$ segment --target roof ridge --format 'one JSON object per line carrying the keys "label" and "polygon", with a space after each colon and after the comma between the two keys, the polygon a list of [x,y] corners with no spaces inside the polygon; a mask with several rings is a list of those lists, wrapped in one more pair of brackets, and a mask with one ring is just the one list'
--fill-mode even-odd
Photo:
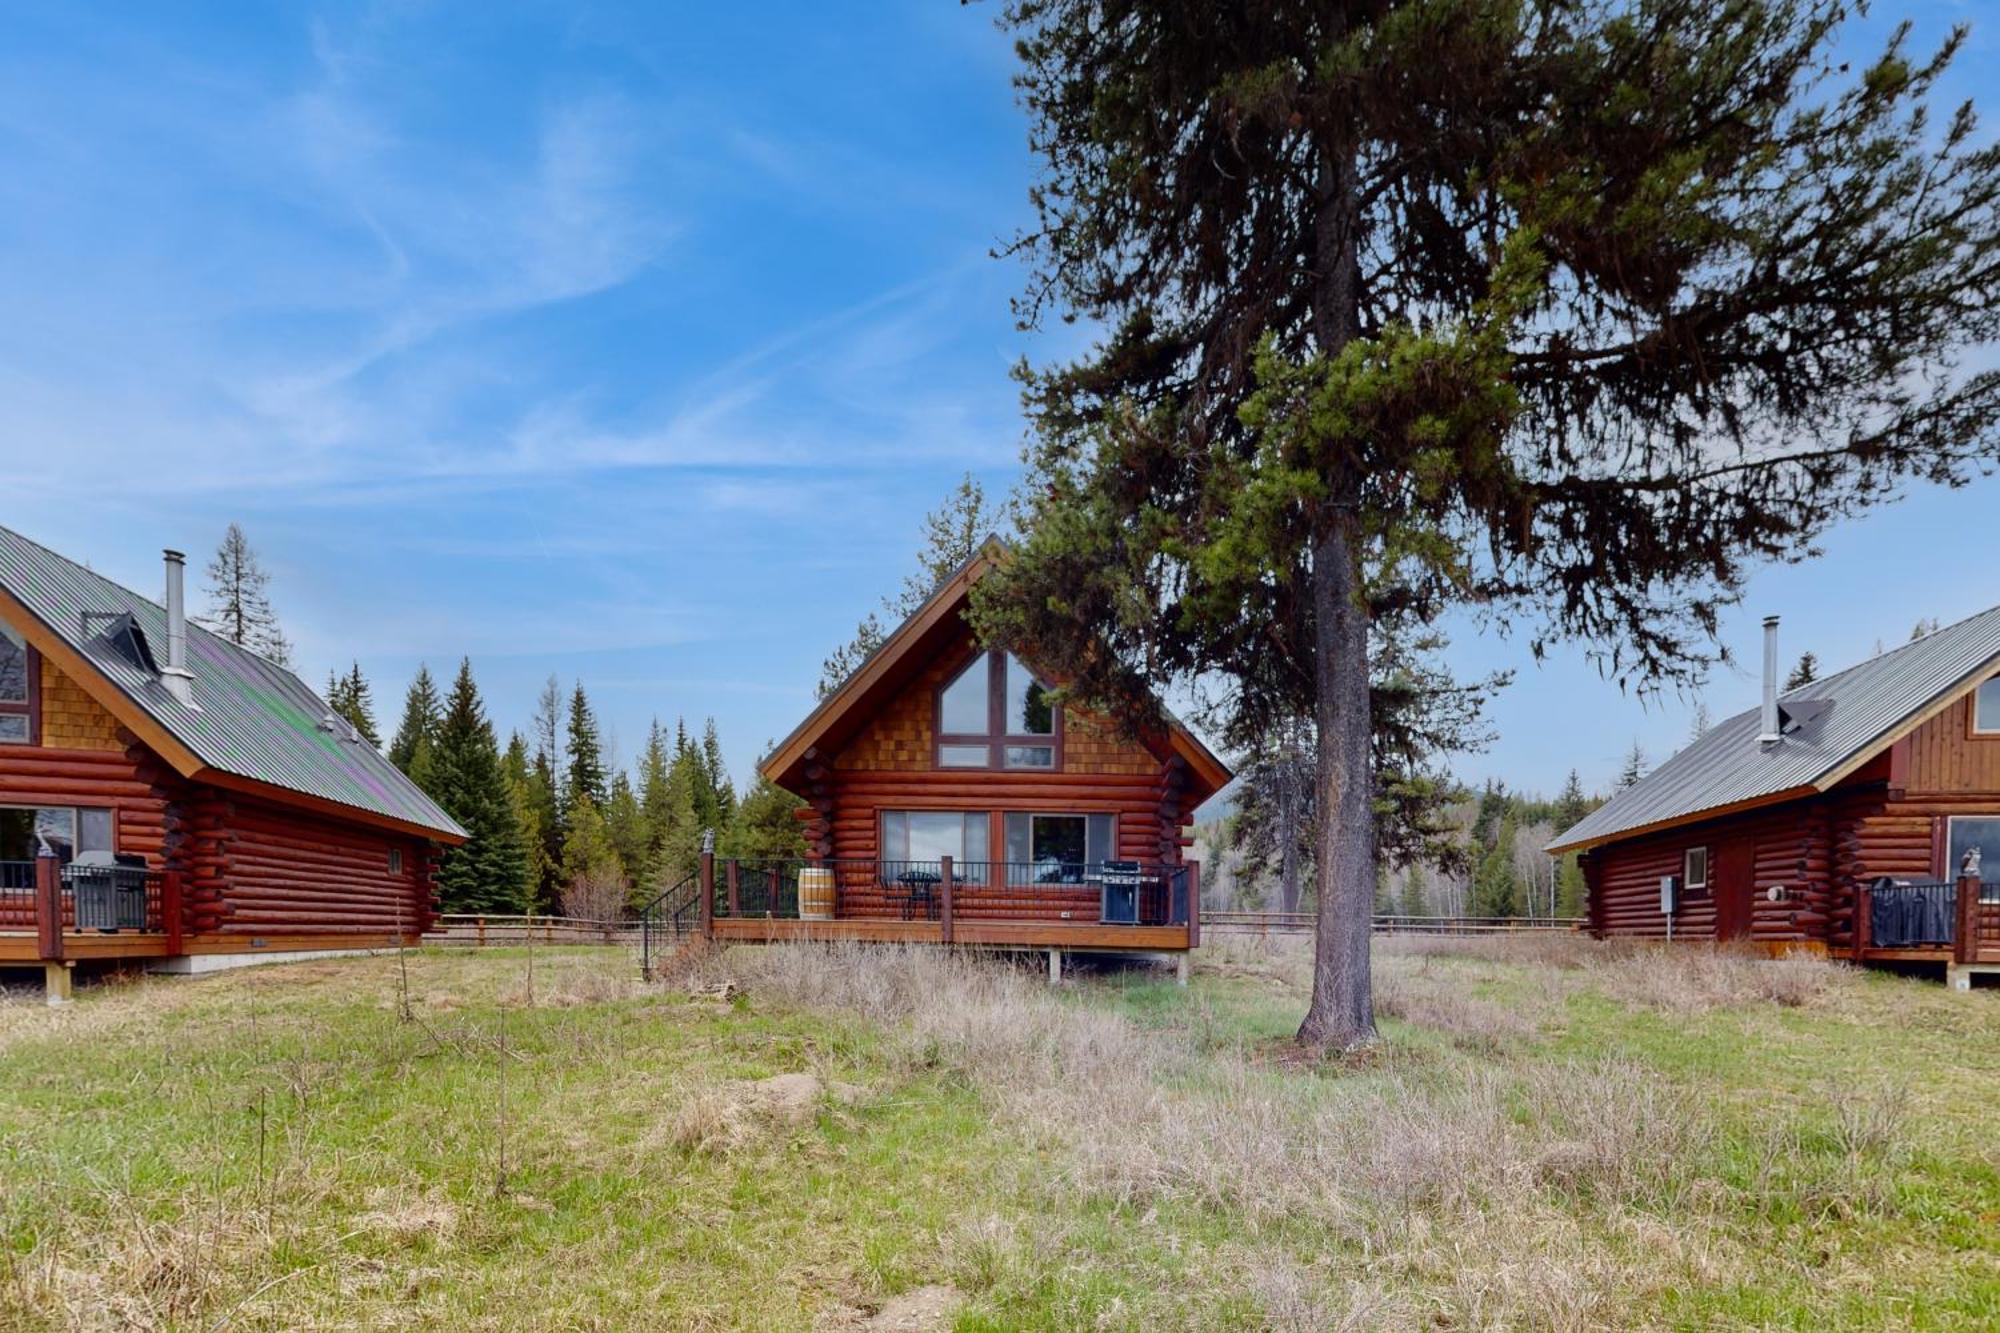
{"label": "roof ridge", "polygon": [[[83,564],[40,541],[5,525],[0,525],[0,531],[25,543],[77,571],[127,596],[142,602],[165,615],[163,603]],[[239,643],[211,629],[196,616],[185,616],[187,629],[195,630],[230,649],[246,654],[271,667],[289,674],[318,699],[318,693],[297,670],[248,645]]]}

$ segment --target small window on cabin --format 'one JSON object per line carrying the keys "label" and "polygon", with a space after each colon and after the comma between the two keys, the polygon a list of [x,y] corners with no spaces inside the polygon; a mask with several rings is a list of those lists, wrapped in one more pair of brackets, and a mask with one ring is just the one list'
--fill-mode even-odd
{"label": "small window on cabin", "polygon": [[9,626],[0,623],[0,743],[27,744],[32,738],[31,710],[34,696],[32,673],[34,666],[33,655],[22,637]]}
{"label": "small window on cabin", "polygon": [[399,874],[403,873],[404,864],[403,851],[399,848],[392,847],[388,851],[388,868],[390,873]]}
{"label": "small window on cabin", "polygon": [[1708,885],[1708,850],[1705,846],[1686,849],[1684,854],[1683,893],[1690,895],[1705,893]]}
{"label": "small window on cabin", "polygon": [[1975,692],[1972,731],[1976,734],[2000,735],[2000,675],[1982,683]]}

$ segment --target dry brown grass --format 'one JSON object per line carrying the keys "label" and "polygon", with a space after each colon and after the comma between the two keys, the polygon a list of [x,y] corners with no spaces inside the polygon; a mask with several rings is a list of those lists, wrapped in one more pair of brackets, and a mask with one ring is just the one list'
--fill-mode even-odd
{"label": "dry brown grass", "polygon": [[[910,1069],[946,1069],[970,1081],[1048,1162],[1050,1191],[1139,1211],[1184,1204],[1224,1210],[1255,1232],[1309,1223],[1383,1258],[1381,1283],[1349,1279],[1325,1289],[1279,1267],[1261,1280],[1273,1327],[1414,1327],[1444,1321],[1487,1327],[1546,1317],[1550,1327],[1582,1327],[1602,1312],[1593,1297],[1605,1265],[1633,1266],[1617,1290],[1645,1289],[1656,1254],[1609,1260],[1574,1242],[1575,1214],[1614,1219],[1635,1208],[1667,1206],[1685,1187],[1682,1165],[1705,1149],[1710,1123],[1683,1093],[1621,1062],[1563,1062],[1469,1066],[1449,1076],[1391,1054],[1363,1076],[1319,1078],[1273,1071],[1236,1052],[1199,1050],[1187,1029],[1143,1029],[1106,1008],[1065,1000],[1025,973],[952,953],[833,945],[745,951],[726,960],[757,1001],[858,1013],[893,1025]],[[1414,1021],[1436,1020],[1449,1031],[1511,1041],[1534,1030],[1493,1003],[1451,1001],[1442,989],[1419,992],[1404,980],[1398,1002]],[[964,1285],[978,1290],[1021,1264],[1017,1240],[988,1233],[965,1243]],[[1423,1303],[1387,1298],[1384,1284],[1415,1279],[1432,1294]],[[1462,1244],[1468,1233],[1508,1242],[1469,1253]]]}

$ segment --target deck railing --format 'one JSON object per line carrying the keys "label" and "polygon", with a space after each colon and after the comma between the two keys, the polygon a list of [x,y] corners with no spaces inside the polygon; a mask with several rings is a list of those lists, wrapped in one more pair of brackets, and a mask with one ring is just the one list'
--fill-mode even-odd
{"label": "deck railing", "polygon": [[1888,951],[1948,952],[1951,960],[1963,963],[2000,961],[2000,882],[1980,881],[1968,876],[1952,881],[1899,882],[1883,878],[1858,888],[1856,946],[1857,956],[1878,955]]}
{"label": "deck railing", "polygon": [[[808,866],[833,872],[836,916],[930,920],[983,920],[1042,916],[1094,924],[1103,920],[1139,925],[1188,925],[1192,918],[1188,867],[1136,862],[1032,862],[874,859],[780,860],[731,858],[713,863],[712,911],[715,918],[800,919],[799,877]],[[1117,910],[1129,902],[1130,910],[1104,914],[1107,901]]]}
{"label": "deck railing", "polygon": [[[48,867],[54,873],[53,898],[64,932],[119,933],[161,933],[165,928],[166,877],[160,872],[139,866],[54,865]],[[39,861],[0,860],[0,930],[19,932],[40,930],[44,896],[49,892],[39,881],[41,866]]]}

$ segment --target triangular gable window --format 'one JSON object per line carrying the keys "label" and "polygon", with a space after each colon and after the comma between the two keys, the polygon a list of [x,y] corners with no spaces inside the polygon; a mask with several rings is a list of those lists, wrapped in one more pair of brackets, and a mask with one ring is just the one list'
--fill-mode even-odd
{"label": "triangular gable window", "polygon": [[1060,766],[1061,718],[1049,697],[1049,687],[1012,654],[992,650],[973,657],[939,690],[937,702],[937,764],[944,768],[1001,768],[1052,770]]}

